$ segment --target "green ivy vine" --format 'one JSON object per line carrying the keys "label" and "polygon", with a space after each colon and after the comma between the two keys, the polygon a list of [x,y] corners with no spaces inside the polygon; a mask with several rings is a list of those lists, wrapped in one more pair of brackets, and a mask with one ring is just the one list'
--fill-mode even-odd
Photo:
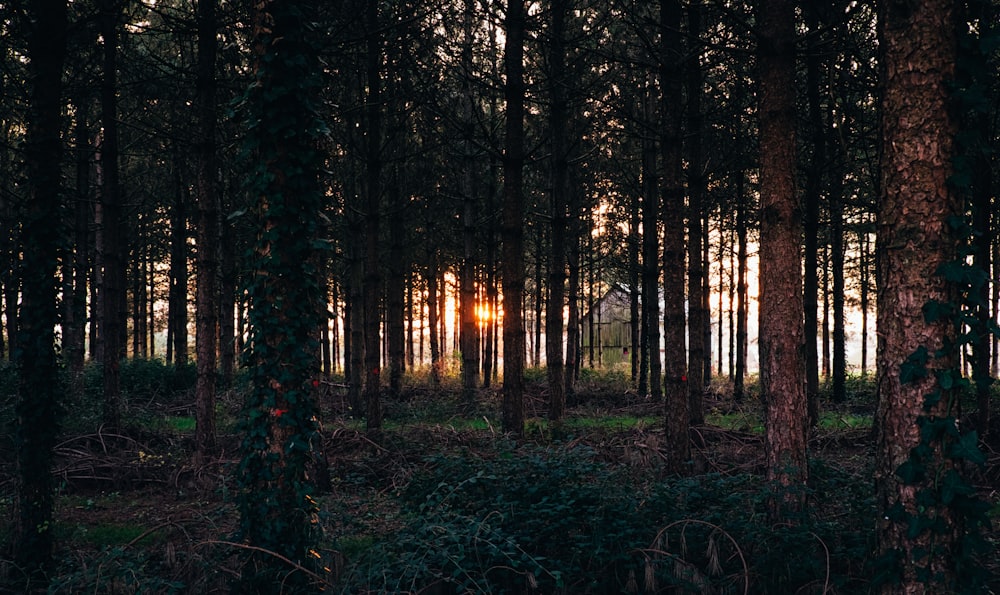
{"label": "green ivy vine", "polygon": [[[238,503],[241,516],[240,537],[254,547],[276,554],[255,557],[257,579],[264,586],[278,573],[287,586],[293,563],[308,568],[313,557],[318,510],[311,472],[317,429],[312,392],[318,345],[314,332],[321,322],[322,296],[318,264],[320,215],[325,201],[317,178],[325,160],[319,149],[327,131],[313,104],[320,85],[320,69],[315,62],[306,8],[297,2],[262,2],[256,25],[257,66],[255,80],[242,99],[241,110],[246,119],[247,139],[244,151],[249,171],[248,192],[256,199],[255,224],[259,232],[250,258],[252,272],[244,288],[249,298],[249,340],[243,358],[252,380],[252,390],[244,405]],[[240,588],[255,590],[249,583]],[[307,578],[298,572],[298,581]]]}

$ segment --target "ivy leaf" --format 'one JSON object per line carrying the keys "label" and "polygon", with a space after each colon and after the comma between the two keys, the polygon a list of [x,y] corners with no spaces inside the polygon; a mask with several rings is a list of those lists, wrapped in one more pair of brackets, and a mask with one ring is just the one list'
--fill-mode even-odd
{"label": "ivy leaf", "polygon": [[911,458],[900,465],[896,470],[896,474],[905,485],[914,485],[922,481],[926,474],[926,469],[921,463]]}
{"label": "ivy leaf", "polygon": [[948,452],[949,457],[956,460],[963,460],[971,462],[982,467],[986,462],[986,457],[979,448],[977,432],[973,430],[964,434],[956,441],[951,446]]}
{"label": "ivy leaf", "polygon": [[926,346],[920,346],[900,365],[900,382],[904,385],[923,378],[927,377],[927,363],[929,359],[929,354]]}

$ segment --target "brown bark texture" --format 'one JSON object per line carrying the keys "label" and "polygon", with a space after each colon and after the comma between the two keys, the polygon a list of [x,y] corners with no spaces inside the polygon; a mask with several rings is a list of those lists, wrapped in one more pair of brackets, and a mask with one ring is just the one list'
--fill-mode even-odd
{"label": "brown bark texture", "polygon": [[[760,144],[760,320],[760,369],[762,397],[765,403],[765,448],[768,479],[792,488],[805,483],[807,476],[806,446],[807,428],[807,406],[805,388],[801,254],[802,218],[795,182],[795,74],[794,33],[795,3],[789,0],[777,0],[759,3],[758,14],[761,29],[758,41]],[[772,512],[777,516],[781,506],[798,507],[796,496],[784,499]]]}
{"label": "brown bark texture", "polygon": [[[957,196],[949,190],[948,179],[952,172],[954,124],[949,114],[946,84],[954,78],[955,46],[952,2],[935,0],[921,3],[882,3],[879,21],[884,58],[883,62],[881,196],[878,218],[878,387],[880,398],[876,419],[878,434],[877,446],[878,548],[880,554],[898,554],[901,564],[901,582],[882,587],[885,593],[936,592],[937,587],[917,581],[918,567],[927,566],[946,583],[955,576],[949,541],[958,535],[938,535],[934,541],[926,532],[914,538],[908,534],[908,523],[890,521],[887,511],[900,507],[911,515],[918,513],[917,495],[926,485],[904,485],[895,472],[921,440],[917,417],[946,415],[946,398],[928,412],[924,407],[924,396],[936,388],[934,370],[952,365],[947,359],[930,359],[928,375],[905,383],[901,382],[901,365],[922,346],[933,354],[952,336],[949,322],[926,323],[922,311],[929,299],[948,303],[953,297],[937,268],[956,253],[946,219],[960,210]],[[931,443],[930,481],[949,466],[938,443]],[[953,522],[945,511],[938,517],[947,524]],[[919,559],[921,551],[932,552],[928,558]]]}
{"label": "brown bark texture", "polygon": [[525,91],[523,58],[525,27],[525,8],[523,0],[509,0],[507,6],[504,60],[507,79],[505,87],[506,108],[506,141],[503,165],[502,251],[503,323],[503,394],[502,417],[504,431],[517,435],[523,434],[524,416],[524,379],[525,335],[522,312],[524,297],[524,256],[523,252],[524,214],[523,164],[524,160],[524,113]]}

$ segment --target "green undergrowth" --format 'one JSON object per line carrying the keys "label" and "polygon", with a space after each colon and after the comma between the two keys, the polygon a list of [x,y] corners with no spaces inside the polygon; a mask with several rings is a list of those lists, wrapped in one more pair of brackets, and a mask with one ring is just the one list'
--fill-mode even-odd
{"label": "green undergrowth", "polygon": [[372,541],[360,542],[355,536],[333,545],[351,556],[341,586],[345,592],[417,592],[435,587],[443,592],[523,592],[529,590],[546,593],[691,592],[794,592],[823,585],[844,593],[861,584],[874,506],[868,484],[850,472],[814,462],[807,514],[775,527],[767,519],[767,502],[782,491],[769,488],[759,476],[746,474],[657,479],[607,464],[599,453],[583,446],[555,445],[551,447],[506,444],[494,451],[431,456],[397,497],[403,526]]}
{"label": "green undergrowth", "polygon": [[[738,410],[730,413],[711,412],[706,415],[706,423],[728,430],[744,432],[760,435],[764,433],[764,421],[759,411]],[[821,412],[817,427],[823,430],[846,430],[871,428],[873,417],[869,414],[858,414],[847,411],[830,410]]]}

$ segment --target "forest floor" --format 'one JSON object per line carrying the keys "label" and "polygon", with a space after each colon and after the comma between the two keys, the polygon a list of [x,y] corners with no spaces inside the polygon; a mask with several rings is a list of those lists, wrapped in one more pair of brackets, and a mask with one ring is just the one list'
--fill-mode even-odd
{"label": "forest floor", "polygon": [[[401,400],[386,402],[386,425],[378,443],[368,438],[362,421],[350,418],[341,385],[326,383],[320,396],[323,451],[331,489],[319,494],[321,532],[315,567],[301,571],[328,592],[743,593],[865,593],[879,572],[870,562],[874,530],[872,398],[866,383],[856,382],[846,404],[828,405],[810,440],[810,485],[803,517],[776,524],[767,520],[766,509],[776,494],[763,480],[763,437],[758,404],[752,393],[740,407],[732,403],[725,382],[716,382],[705,398],[706,424],[692,428],[693,463],[686,478],[669,478],[663,472],[662,405],[635,394],[621,375],[593,375],[581,381],[564,425],[552,428],[546,421],[544,373],[528,379],[525,439],[515,443],[499,432],[499,389],[483,389],[473,414],[460,404],[454,378],[431,390],[414,378]],[[129,429],[109,434],[83,412],[69,418],[57,449],[56,537],[59,563],[49,593],[228,593],[251,557],[246,545],[233,541],[239,520],[235,505],[238,438],[232,430],[242,393],[237,388],[220,395],[220,456],[197,465],[192,462],[193,429],[189,389],[160,389],[153,398],[129,399]],[[12,440],[5,440],[0,455],[0,576],[12,577],[5,587],[17,592],[16,574],[9,560],[15,488]],[[1000,455],[986,444],[988,464],[972,474],[981,498],[1000,514]],[[994,556],[975,561],[993,577],[1000,576]],[[11,397],[4,402],[3,423],[10,419]],[[995,526],[985,533],[991,543],[1000,538]]]}

